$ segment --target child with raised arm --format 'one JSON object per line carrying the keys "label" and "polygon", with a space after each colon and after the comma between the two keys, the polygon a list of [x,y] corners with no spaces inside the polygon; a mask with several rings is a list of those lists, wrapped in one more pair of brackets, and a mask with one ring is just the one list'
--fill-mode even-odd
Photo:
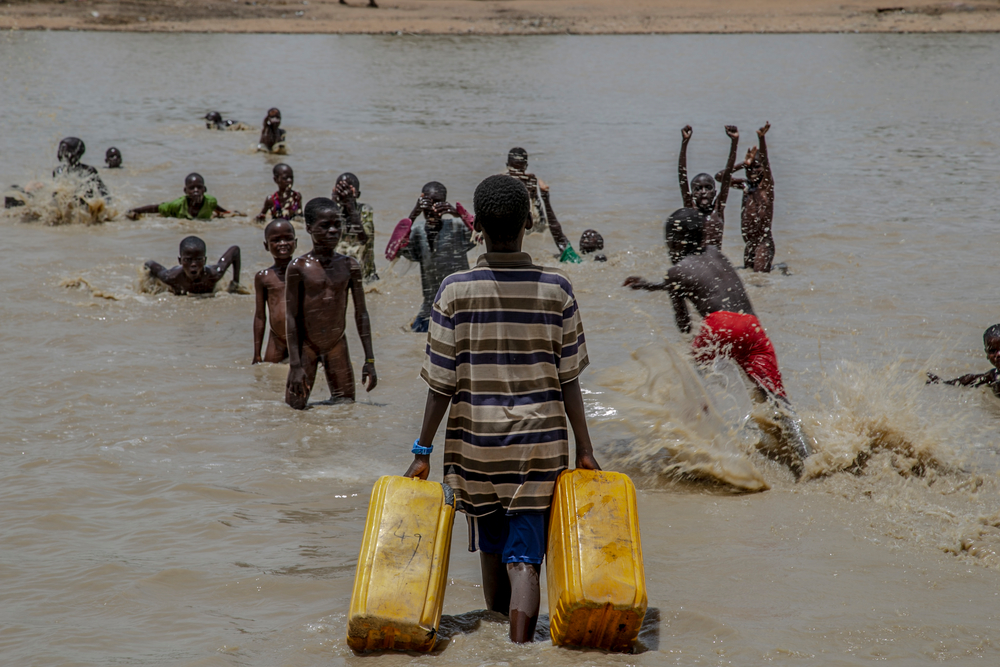
{"label": "child with raised arm", "polygon": [[294,182],[294,174],[292,169],[288,164],[281,163],[273,167],[273,179],[278,188],[276,192],[267,198],[260,213],[256,218],[256,222],[263,222],[269,218],[289,220],[302,214],[302,198],[300,193],[292,189]]}
{"label": "child with raised arm", "polygon": [[[467,254],[475,245],[472,239],[473,217],[458,202],[454,206],[447,202],[447,190],[443,184],[435,181],[425,185],[410,216],[397,224],[386,250],[386,258],[391,261],[398,255],[420,264],[423,299],[420,309],[411,324],[411,331],[419,333],[427,332],[431,315],[433,301],[443,279],[454,272],[469,269]],[[416,222],[421,214],[425,217],[423,223]]]}
{"label": "child with raised arm", "polygon": [[739,135],[737,126],[725,126],[726,135],[731,138],[731,147],[726,167],[721,174],[721,184],[717,193],[714,178],[706,173],[700,173],[692,179],[689,186],[687,175],[687,147],[693,133],[691,126],[685,126],[682,130],[682,144],[679,156],[678,175],[684,208],[697,208],[705,217],[705,243],[721,249],[724,229],[724,214],[729,192],[731,175],[734,167],[738,145]]}
{"label": "child with raised arm", "polygon": [[509,615],[511,641],[521,643],[533,641],[540,600],[539,570],[546,551],[548,519],[556,478],[569,464],[568,422],[576,439],[576,467],[597,470],[585,415],[579,376],[589,363],[584,333],[571,282],[557,270],[535,265],[521,249],[526,228],[531,226],[529,193],[521,182],[504,174],[486,178],[474,191],[475,227],[484,234],[487,252],[480,257],[475,268],[445,277],[436,296],[421,377],[429,386],[420,437],[413,444],[414,459],[404,476],[428,478],[433,439],[446,412],[448,416],[444,448],[444,482],[454,489],[457,509],[468,516],[471,551],[479,550],[487,608]]}
{"label": "child with raised arm", "polygon": [[374,213],[371,206],[357,201],[360,194],[360,182],[357,176],[349,172],[340,175],[336,180],[332,197],[342,208],[347,219],[347,224],[344,235],[337,249],[338,253],[348,255],[355,258],[361,266],[365,282],[371,282],[379,279],[375,269],[374,256],[375,231],[374,226]]}
{"label": "child with raised arm", "polygon": [[275,108],[270,108],[267,113],[264,120],[258,146],[258,150],[265,150],[269,152],[280,152],[284,149],[285,134],[285,130],[280,128],[281,120],[281,113],[279,109]]}
{"label": "child with raised arm", "polygon": [[768,157],[765,136],[770,127],[769,121],[757,131],[759,146],[749,149],[744,162],[734,170],[745,169],[746,179],[731,179],[731,185],[744,191],[742,202],[741,225],[742,236],[745,244],[744,255],[744,268],[752,268],[754,272],[771,272],[775,250],[772,231],[774,205],[774,181]]}
{"label": "child with raised arm", "polygon": [[[254,351],[252,365],[263,361],[273,363],[281,362],[288,357],[288,347],[286,337],[285,308],[285,285],[286,271],[297,245],[294,228],[289,221],[278,218],[270,222],[264,229],[264,246],[274,259],[274,265],[257,273],[255,277],[256,306],[253,329],[254,337]],[[261,352],[265,330],[268,326],[268,315],[270,324],[267,348],[262,360]]]}
{"label": "child with raised arm", "polygon": [[191,294],[209,294],[214,292],[216,284],[222,279],[229,266],[233,266],[233,277],[227,289],[231,293],[239,290],[239,278],[241,265],[240,248],[234,244],[222,256],[217,264],[206,266],[207,249],[204,241],[197,236],[188,236],[181,241],[179,249],[178,266],[169,269],[152,260],[146,262],[145,267],[151,275],[166,284],[174,294],[180,295]]}
{"label": "child with raised arm", "polygon": [[[662,283],[652,283],[636,276],[626,278],[624,286],[652,291],[667,291],[670,296],[678,328],[684,335],[691,331],[691,323],[686,301],[690,301],[703,319],[702,328],[692,343],[694,358],[701,363],[711,362],[717,355],[724,355],[734,360],[756,386],[753,398],[759,402],[767,400],[780,401],[790,412],[790,402],[785,391],[773,346],[756,316],[744,287],[734,268],[718,248],[704,241],[705,218],[699,210],[685,208],[674,212],[667,221],[666,236],[672,265]],[[802,463],[812,452],[803,435],[798,421],[793,414],[779,417],[782,430],[783,443],[789,450],[789,465],[796,477],[802,475]]]}
{"label": "child with raised arm", "polygon": [[228,211],[220,206],[215,198],[207,194],[205,182],[202,176],[197,173],[191,173],[186,177],[183,196],[173,201],[137,207],[128,211],[127,216],[131,219],[137,219],[141,214],[156,213],[164,217],[205,220],[237,213]]}
{"label": "child with raised arm", "polygon": [[366,308],[360,265],[352,258],[335,253],[346,223],[343,212],[334,201],[324,198],[314,198],[305,206],[306,229],[313,241],[313,251],[292,260],[286,272],[285,287],[285,318],[290,367],[286,387],[286,402],[295,409],[305,409],[314,383],[319,363],[323,364],[332,399],[355,399],[355,388],[353,368],[350,360],[346,336],[346,314],[348,294],[353,298],[356,324],[366,357],[362,372],[362,380],[369,392],[377,385],[368,312]]}
{"label": "child with raised arm", "polygon": [[988,361],[995,367],[991,370],[981,374],[967,374],[951,380],[942,381],[935,373],[927,372],[928,378],[927,384],[941,383],[951,385],[958,385],[971,387],[988,386],[996,396],[1000,398],[1000,324],[994,324],[983,333],[984,348]]}

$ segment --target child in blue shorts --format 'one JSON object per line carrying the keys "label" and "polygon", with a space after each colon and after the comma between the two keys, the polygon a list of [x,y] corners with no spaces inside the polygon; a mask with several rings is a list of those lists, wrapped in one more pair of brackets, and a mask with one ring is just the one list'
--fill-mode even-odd
{"label": "child in blue shorts", "polygon": [[457,509],[468,516],[471,551],[480,550],[486,603],[491,610],[510,614],[510,640],[520,643],[533,641],[540,603],[539,569],[546,550],[548,517],[557,476],[569,466],[568,426],[572,427],[576,442],[576,467],[598,470],[586,422],[579,375],[589,363],[583,329],[571,282],[558,270],[533,265],[528,254],[521,252],[523,236],[531,224],[528,189],[514,177],[499,175],[486,178],[474,192],[475,230],[483,233],[487,251],[472,269],[454,273],[443,280],[434,300],[422,376],[429,388],[420,436],[413,446],[414,460],[404,475],[427,479],[433,438],[447,410],[448,414],[444,451],[444,482],[454,489]]}

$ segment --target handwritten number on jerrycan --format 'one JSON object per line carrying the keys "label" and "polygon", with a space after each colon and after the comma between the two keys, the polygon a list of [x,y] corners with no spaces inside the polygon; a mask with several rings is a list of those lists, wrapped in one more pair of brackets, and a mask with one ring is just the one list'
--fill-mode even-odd
{"label": "handwritten number on jerrycan", "polygon": [[647,602],[634,486],[628,477],[620,473],[577,469],[563,472],[558,479],[552,509],[548,540],[548,588],[551,638],[554,644],[592,647],[610,650],[627,650],[636,638],[647,608]]}
{"label": "handwritten number on jerrycan", "polygon": [[348,621],[348,645],[357,652],[385,649],[428,651],[434,646],[439,625],[448,570],[454,513],[454,496],[448,486],[432,482],[393,476],[382,476],[373,487],[357,568]]}

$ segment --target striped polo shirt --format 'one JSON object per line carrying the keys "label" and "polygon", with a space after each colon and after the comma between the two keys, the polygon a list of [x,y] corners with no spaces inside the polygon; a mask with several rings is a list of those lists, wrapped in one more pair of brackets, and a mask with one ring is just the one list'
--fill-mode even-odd
{"label": "striped polo shirt", "polygon": [[570,280],[558,270],[533,265],[527,252],[483,254],[473,269],[452,274],[443,281],[434,301],[422,377],[433,391],[453,397],[446,429],[444,481],[454,489],[459,510],[478,517],[503,508],[508,512],[540,512],[550,508],[556,478],[568,465],[568,428],[561,385],[575,380],[589,363],[583,328]]}

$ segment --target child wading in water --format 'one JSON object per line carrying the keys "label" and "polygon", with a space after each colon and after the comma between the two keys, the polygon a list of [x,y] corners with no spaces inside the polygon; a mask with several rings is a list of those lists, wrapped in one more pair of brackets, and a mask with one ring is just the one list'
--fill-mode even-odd
{"label": "child wading in water", "polygon": [[355,382],[346,339],[346,315],[348,292],[353,299],[356,324],[366,357],[362,372],[362,382],[366,382],[366,392],[374,389],[377,382],[371,338],[369,317],[366,307],[360,266],[355,259],[335,253],[345,225],[343,213],[337,203],[325,198],[315,198],[305,206],[306,229],[313,241],[313,250],[293,260],[286,271],[285,288],[285,316],[290,368],[286,388],[286,403],[297,410],[305,408],[314,383],[319,363],[323,364],[332,399],[355,399]]}
{"label": "child wading in water", "polygon": [[76,191],[77,196],[83,199],[109,199],[109,193],[98,172],[94,167],[79,162],[86,151],[85,143],[77,137],[68,137],[61,140],[57,150],[57,158],[60,164],[53,172],[53,178],[58,179],[69,177],[79,179]]}
{"label": "child wading in water", "polygon": [[372,207],[367,204],[358,202],[357,198],[360,194],[360,182],[357,176],[352,173],[346,172],[337,178],[333,192],[333,198],[342,208],[347,219],[347,225],[342,239],[337,248],[338,253],[348,255],[355,258],[361,265],[365,283],[380,279],[375,271],[374,256],[375,231],[374,226],[374,213]]}
{"label": "child wading in water", "polygon": [[[750,268],[757,272],[771,272],[775,250],[772,229],[774,206],[774,182],[767,151],[765,136],[770,127],[769,122],[757,131],[759,146],[749,149],[744,162],[734,170],[745,169],[746,179],[731,179],[731,185],[744,191],[742,202],[741,225],[742,236],[745,244],[744,255],[744,268]],[[725,174],[721,172],[715,177],[720,180],[725,179]]]}
{"label": "child wading in water", "polygon": [[[425,185],[410,216],[397,224],[386,250],[386,258],[391,261],[399,254],[411,261],[420,262],[423,299],[420,310],[411,324],[411,331],[421,333],[428,331],[433,301],[444,278],[455,272],[469,268],[467,252],[476,246],[472,239],[473,217],[458,202],[454,207],[447,202],[447,189],[440,182],[430,182]],[[422,213],[425,220],[423,224],[415,222]]]}
{"label": "child wading in water", "polygon": [[128,211],[127,216],[133,220],[146,213],[158,213],[162,216],[167,217],[186,219],[209,219],[237,213],[228,211],[220,206],[215,198],[206,193],[206,187],[203,177],[196,173],[191,173],[185,178],[184,196],[169,202],[137,207]]}
{"label": "child wading in water", "polygon": [[[653,283],[636,276],[627,278],[623,285],[636,289],[668,291],[673,306],[677,327],[685,335],[692,329],[686,301],[690,300],[703,320],[702,328],[693,342],[693,354],[700,363],[709,363],[719,354],[734,360],[756,386],[753,396],[759,403],[768,400],[780,401],[788,413],[790,405],[782,380],[773,346],[756,316],[739,276],[724,255],[713,245],[706,244],[704,237],[705,221],[701,211],[685,208],[674,212],[667,221],[666,234],[672,266],[663,282]],[[781,445],[786,451],[782,453],[797,478],[803,473],[802,463],[812,452],[794,415],[781,414],[777,417],[781,430]]]}
{"label": "child wading in water", "polygon": [[682,130],[682,144],[679,156],[678,175],[684,208],[697,208],[705,217],[705,243],[721,249],[724,229],[724,214],[729,192],[731,175],[734,167],[738,145],[739,135],[737,126],[725,126],[726,134],[731,138],[731,147],[726,167],[721,173],[721,184],[717,194],[714,177],[706,173],[700,173],[692,179],[689,187],[687,176],[687,147],[693,133],[691,126],[685,126]]}
{"label": "child wading in water", "polygon": [[214,292],[215,286],[223,277],[230,264],[233,268],[233,277],[228,287],[228,292],[236,292],[239,288],[239,277],[241,265],[239,246],[231,246],[222,256],[217,264],[206,266],[207,249],[204,241],[197,236],[188,236],[181,241],[179,249],[178,266],[168,269],[151,259],[144,265],[151,275],[166,284],[174,294],[209,294]]}
{"label": "child wading in water", "polygon": [[[290,222],[279,218],[270,222],[264,229],[264,247],[275,258],[272,266],[257,273],[255,277],[256,306],[253,329],[254,337],[254,351],[252,365],[262,362],[279,363],[288,357],[288,347],[286,337],[285,308],[285,293],[286,271],[297,245],[294,228]],[[270,322],[268,344],[262,360],[261,352],[265,330],[268,326],[268,315]]]}
{"label": "child wading in water", "polygon": [[288,164],[281,163],[273,167],[273,179],[278,188],[276,192],[267,198],[260,213],[255,219],[259,222],[264,222],[268,218],[289,220],[294,217],[302,214],[302,198],[300,193],[292,189],[294,182],[294,176],[292,168]]}
{"label": "child wading in water", "polygon": [[444,278],[434,303],[428,343],[421,376],[429,386],[420,437],[413,444],[414,459],[404,476],[428,478],[433,439],[446,412],[448,416],[444,449],[444,481],[455,490],[456,507],[468,516],[471,551],[479,550],[486,603],[488,609],[509,615],[511,640],[520,643],[533,641],[540,603],[539,571],[547,546],[547,524],[556,478],[569,462],[567,419],[576,439],[576,468],[597,469],[586,421],[579,376],[588,364],[585,337],[571,282],[557,270],[533,265],[529,255],[520,251],[525,231],[531,224],[529,194],[521,182],[504,174],[486,178],[475,191],[476,231],[483,231],[487,253],[479,258],[476,267]]}
{"label": "child wading in water", "polygon": [[941,382],[945,384],[977,387],[987,385],[996,396],[1000,398],[1000,324],[994,324],[983,333],[984,348],[988,361],[995,367],[983,374],[967,374],[951,380],[942,381],[937,375],[929,372],[927,384],[935,384]]}

